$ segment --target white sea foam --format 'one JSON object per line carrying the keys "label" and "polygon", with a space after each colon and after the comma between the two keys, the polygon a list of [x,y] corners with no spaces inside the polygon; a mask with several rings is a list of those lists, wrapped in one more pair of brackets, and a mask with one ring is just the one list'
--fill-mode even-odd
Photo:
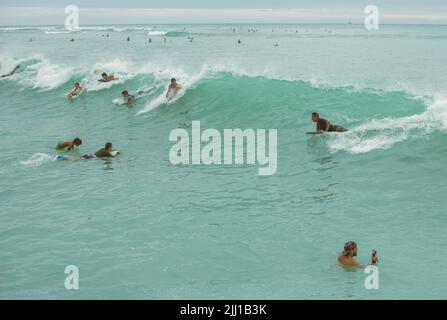
{"label": "white sea foam", "polygon": [[20,161],[21,164],[28,167],[36,167],[48,162],[56,161],[57,157],[58,156],[53,156],[43,153],[37,153],[35,154],[27,160],[23,161]]}
{"label": "white sea foam", "polygon": [[345,133],[329,135],[328,143],[329,149],[334,152],[339,151],[345,151],[354,154],[366,153],[378,149],[387,149],[391,147],[395,144],[417,136],[429,134],[436,130],[447,131],[447,98],[439,97],[429,104],[425,112],[418,114],[397,118],[374,119],[351,130]]}
{"label": "white sea foam", "polygon": [[169,105],[174,103],[180,99],[187,91],[192,88],[203,78],[204,78],[209,71],[207,68],[203,68],[200,72],[190,75],[180,68],[170,68],[158,70],[156,68],[155,70],[153,65],[147,65],[142,69],[146,71],[144,72],[149,72],[154,75],[158,83],[163,82],[168,86],[171,77],[175,77],[182,88],[172,99],[168,100],[166,97],[166,90],[160,95],[151,101],[141,110],[136,114],[139,115],[151,111],[163,104]]}
{"label": "white sea foam", "polygon": [[[134,74],[129,72],[129,69],[132,63],[118,59],[113,59],[115,60],[100,62],[96,63],[93,68],[93,72],[88,75],[87,77],[81,81],[86,85],[88,91],[97,91],[109,88],[117,84],[121,84],[130,79],[134,77]],[[110,75],[114,75],[118,80],[107,82],[102,82],[98,81],[101,77],[102,72],[105,72]]]}
{"label": "white sea foam", "polygon": [[169,32],[167,31],[149,31],[148,34],[150,36],[163,36],[167,34]]}

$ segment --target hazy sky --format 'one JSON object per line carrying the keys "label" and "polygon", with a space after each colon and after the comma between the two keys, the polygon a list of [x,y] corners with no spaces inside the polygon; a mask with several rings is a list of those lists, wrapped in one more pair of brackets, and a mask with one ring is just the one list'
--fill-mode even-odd
{"label": "hazy sky", "polygon": [[0,25],[48,25],[52,24],[63,25],[66,16],[64,12],[64,7],[71,4],[78,6],[80,10],[80,24],[122,24],[185,23],[257,23],[268,22],[301,23],[323,22],[332,23],[344,23],[350,19],[355,23],[362,23],[365,16],[364,9],[369,4],[379,6],[381,23],[434,23],[447,24],[447,0],[427,0],[423,1],[407,0],[260,0],[131,0],[46,0],[0,0]]}

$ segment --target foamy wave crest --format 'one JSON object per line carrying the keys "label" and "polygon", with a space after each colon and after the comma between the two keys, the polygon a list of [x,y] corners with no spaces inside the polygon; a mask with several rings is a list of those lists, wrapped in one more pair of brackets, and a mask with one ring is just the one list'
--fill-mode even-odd
{"label": "foamy wave crest", "polygon": [[51,162],[56,161],[57,157],[58,156],[53,156],[43,153],[36,153],[30,158],[29,159],[24,161],[20,161],[21,164],[28,167],[36,167],[48,162]]}
{"label": "foamy wave crest", "polygon": [[74,71],[72,68],[61,65],[52,64],[47,62],[43,62],[29,67],[37,72],[34,79],[34,83],[33,87],[46,90],[50,90],[58,87],[67,82],[72,78]]}
{"label": "foamy wave crest", "polygon": [[63,65],[53,64],[45,58],[40,56],[34,56],[34,57],[22,59],[10,59],[2,60],[2,75],[7,70],[11,71],[14,66],[20,65],[20,67],[16,74],[10,77],[4,79],[15,81],[24,86],[31,87],[35,89],[50,90],[54,89],[62,85],[71,79],[76,73],[75,69]]}
{"label": "foamy wave crest", "polygon": [[164,82],[168,86],[170,78],[175,77],[182,88],[173,98],[169,100],[166,98],[166,94],[167,90],[164,90],[162,94],[152,100],[141,110],[136,114],[139,115],[151,111],[163,104],[169,105],[174,103],[180,99],[189,89],[194,87],[196,83],[200,81],[210,71],[206,68],[202,68],[200,72],[191,75],[187,74],[184,70],[180,68],[176,68],[172,69],[171,68],[163,69],[154,69],[154,65],[146,65],[143,69],[145,73],[150,73],[154,75],[157,82]]}
{"label": "foamy wave crest", "polygon": [[167,31],[149,31],[148,34],[150,36],[163,36],[167,34],[169,32]]}
{"label": "foamy wave crest", "polygon": [[429,134],[435,130],[447,131],[447,99],[439,98],[429,104],[426,111],[420,114],[397,118],[374,119],[345,133],[329,135],[328,145],[331,152],[341,151],[346,151],[353,154],[357,154],[366,153],[378,149],[387,149],[398,143],[408,139]]}
{"label": "foamy wave crest", "polygon": [[[117,84],[121,84],[128,80],[133,78],[134,74],[129,72],[131,65],[128,61],[124,61],[119,59],[114,59],[114,60],[96,63],[93,68],[93,72],[86,78],[81,81],[86,85],[88,91],[97,91],[109,88]],[[97,81],[101,78],[101,72],[105,72],[110,75],[114,75],[118,80],[107,82],[106,83]]]}

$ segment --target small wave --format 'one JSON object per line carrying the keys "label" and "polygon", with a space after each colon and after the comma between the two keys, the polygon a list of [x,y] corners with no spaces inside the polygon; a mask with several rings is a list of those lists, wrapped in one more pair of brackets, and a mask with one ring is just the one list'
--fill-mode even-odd
{"label": "small wave", "polygon": [[13,76],[5,78],[7,80],[15,81],[19,84],[27,87],[31,87],[35,89],[50,90],[54,89],[62,85],[72,78],[78,72],[74,68],[63,65],[53,64],[45,58],[40,56],[33,56],[33,57],[21,59],[6,59],[1,61],[1,73],[6,74],[12,70],[15,66],[20,65],[19,69]]}
{"label": "small wave", "polygon": [[167,104],[168,105],[173,104],[177,101],[191,88],[203,78],[209,72],[208,68],[204,67],[201,71],[197,73],[192,75],[188,75],[184,70],[180,69],[165,69],[162,71],[153,72],[159,81],[163,81],[167,84],[170,78],[174,76],[182,87],[182,88],[172,99],[168,100],[166,97],[166,90],[160,95],[150,102],[141,110],[136,114],[139,115],[151,111],[163,104]]}
{"label": "small wave", "polygon": [[35,71],[35,74],[33,78],[28,78],[32,84],[33,88],[37,88],[45,90],[49,90],[54,89],[60,86],[69,81],[72,77],[74,73],[74,69],[66,66],[54,64],[47,62],[41,62],[36,64],[29,67],[29,70]]}
{"label": "small wave", "polygon": [[149,31],[148,34],[150,36],[164,36],[169,32],[167,31]]}
{"label": "small wave", "polygon": [[353,154],[367,153],[373,150],[380,149],[387,149],[391,147],[395,144],[417,136],[414,132],[417,131],[422,136],[430,133],[436,130],[447,131],[447,99],[439,98],[428,105],[427,109],[424,113],[398,118],[394,118],[374,119],[343,134],[331,135],[328,142],[329,149],[333,152],[340,151],[346,151]]}
{"label": "small wave", "polygon": [[28,167],[37,167],[45,163],[49,162],[56,161],[57,157],[58,156],[53,156],[43,153],[37,153],[35,154],[27,160],[23,161],[20,161],[21,164]]}

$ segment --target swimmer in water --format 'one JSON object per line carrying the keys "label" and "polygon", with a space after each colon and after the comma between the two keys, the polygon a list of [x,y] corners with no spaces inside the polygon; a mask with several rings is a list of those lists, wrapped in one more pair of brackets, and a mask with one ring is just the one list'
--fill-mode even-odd
{"label": "swimmer in water", "polygon": [[124,103],[127,104],[131,103],[140,97],[150,92],[155,88],[151,87],[149,88],[147,88],[140,90],[139,91],[130,93],[126,90],[122,91],[122,95]]}
{"label": "swimmer in water", "polygon": [[112,143],[108,142],[109,143],[106,143],[105,147],[101,149],[94,153],[90,153],[84,154],[78,157],[70,157],[65,155],[61,155],[56,158],[59,160],[74,161],[87,160],[101,158],[108,158],[113,157],[119,154],[119,152],[115,151],[113,151],[112,147]]}
{"label": "swimmer in water", "polygon": [[178,92],[178,91],[182,89],[182,87],[181,85],[177,83],[175,78],[172,78],[171,81],[170,86],[169,84],[168,90],[166,94],[166,98],[167,98],[175,96]]}
{"label": "swimmer in water", "polygon": [[130,103],[134,101],[135,100],[135,96],[130,94],[129,93],[127,90],[126,90],[122,91],[122,93],[123,99],[125,103]]}
{"label": "swimmer in water", "polygon": [[76,97],[82,90],[83,89],[79,83],[77,83],[76,82],[75,87],[71,92],[66,95],[69,97]]}
{"label": "swimmer in water", "polygon": [[114,77],[116,76],[112,75],[106,75],[108,74],[104,72],[104,73],[101,74],[102,78],[103,79],[99,79],[98,81],[103,82],[108,82],[117,80],[119,79]]}
{"label": "swimmer in water", "polygon": [[[105,147],[101,149],[94,153],[94,157],[101,158],[113,157],[112,153],[113,149],[112,143],[108,142],[105,145]],[[89,156],[90,156],[90,154],[86,155]]]}
{"label": "swimmer in water", "polygon": [[3,78],[11,76],[15,74],[20,67],[20,63],[19,65],[16,65],[13,70],[9,73],[5,75],[0,76],[0,78]]}
{"label": "swimmer in water", "polygon": [[320,134],[324,132],[345,132],[349,130],[337,125],[333,125],[327,120],[319,117],[319,115],[317,112],[313,112],[312,115],[312,121],[316,123],[316,133]]}
{"label": "swimmer in water", "polygon": [[62,150],[66,149],[68,151],[73,150],[74,148],[79,146],[82,145],[82,141],[80,138],[76,138],[71,141],[65,141],[58,143],[57,148],[58,150]]}
{"label": "swimmer in water", "polygon": [[[366,266],[361,265],[354,257],[358,256],[357,255],[357,244],[353,241],[348,241],[344,246],[344,250],[339,254],[338,259],[339,264],[344,267],[356,267],[363,268]],[[376,265],[378,262],[378,258],[377,251],[373,250],[371,258],[371,265]]]}

